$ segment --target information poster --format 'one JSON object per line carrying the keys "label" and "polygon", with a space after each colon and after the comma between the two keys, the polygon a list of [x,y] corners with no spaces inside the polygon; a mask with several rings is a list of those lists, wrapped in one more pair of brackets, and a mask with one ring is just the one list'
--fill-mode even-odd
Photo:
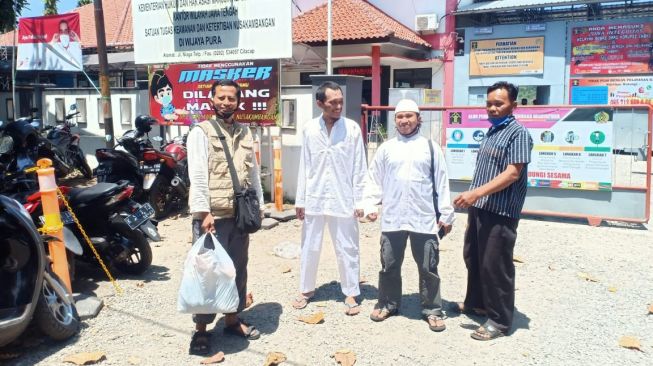
{"label": "information poster", "polygon": [[17,66],[17,70],[78,71],[82,70],[82,54],[79,13],[69,13],[59,15],[25,18],[19,18]]}
{"label": "information poster", "polygon": [[616,105],[639,104],[653,104],[653,76],[639,76],[637,77],[600,77],[576,79],[571,79],[570,84],[570,104],[580,105],[583,104],[605,104]]}
{"label": "information poster", "polygon": [[544,37],[530,37],[526,38],[517,38],[482,40],[472,40],[469,60],[470,64],[470,76],[522,75],[523,74],[542,74],[544,66]]}
{"label": "information poster", "polygon": [[152,64],[198,62],[210,62],[226,60],[243,60],[292,58],[292,8],[290,0],[145,0],[132,0],[132,9],[134,49],[135,64]]}
{"label": "information poster", "polygon": [[235,80],[242,89],[239,109],[235,116],[237,121],[254,126],[276,126],[279,115],[279,95],[280,85],[278,60],[258,60],[252,61],[226,62],[198,64],[178,64],[170,65],[166,68],[154,68],[151,76],[149,92],[150,100],[150,114],[163,125],[189,125],[203,121],[215,115],[211,102],[211,87],[214,82],[221,79]]}
{"label": "information poster", "polygon": [[[515,113],[516,119],[527,128],[533,140],[534,145],[528,170],[528,187],[546,187],[562,189],[605,190],[612,190],[612,149],[613,135],[612,112],[609,108],[576,109],[572,108],[549,108],[544,107],[524,109]],[[485,109],[463,109],[449,111],[446,127],[446,158],[450,179],[471,180],[474,172],[478,152],[490,126]]]}
{"label": "information poster", "polygon": [[617,75],[628,74],[651,73],[653,65],[651,55],[653,48],[653,23],[631,23],[627,24],[615,24],[578,27],[572,29],[571,44],[572,49],[571,60],[571,75],[584,74],[613,74]]}

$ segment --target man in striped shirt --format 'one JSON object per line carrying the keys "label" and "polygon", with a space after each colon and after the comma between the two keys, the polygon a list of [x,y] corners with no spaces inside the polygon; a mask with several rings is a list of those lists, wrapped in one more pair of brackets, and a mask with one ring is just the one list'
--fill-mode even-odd
{"label": "man in striped shirt", "polygon": [[516,121],[512,113],[516,105],[518,90],[512,83],[498,82],[488,88],[486,107],[488,118],[492,125],[479,149],[473,179],[469,190],[454,198],[454,206],[468,209],[468,224],[464,241],[464,258],[468,272],[468,280],[466,298],[458,307],[461,312],[487,316],[488,320],[470,335],[475,339],[484,341],[493,339],[507,334],[511,328],[514,308],[515,269],[513,262],[513,252],[520,213],[524,203],[527,189],[527,169],[533,144],[529,132]]}

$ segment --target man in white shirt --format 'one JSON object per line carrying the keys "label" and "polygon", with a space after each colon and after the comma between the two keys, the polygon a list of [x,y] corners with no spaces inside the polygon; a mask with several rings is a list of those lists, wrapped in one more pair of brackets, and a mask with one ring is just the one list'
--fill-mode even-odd
{"label": "man in white shirt", "polygon": [[302,133],[302,144],[295,206],[298,219],[303,220],[300,278],[300,294],[292,304],[295,309],[303,309],[315,293],[316,278],[325,224],[328,226],[335,249],[338,264],[342,291],[345,296],[346,314],[355,315],[359,313],[360,309],[355,297],[360,294],[359,281],[360,274],[358,218],[363,216],[362,194],[367,165],[360,127],[354,121],[342,117],[343,95],[340,86],[333,82],[325,82],[316,91],[316,103],[323,112],[321,116],[308,122]]}
{"label": "man in white shirt", "polygon": [[381,229],[381,260],[382,268],[379,274],[379,300],[369,318],[378,322],[398,313],[402,292],[401,267],[408,238],[410,238],[412,255],[418,266],[422,313],[432,331],[442,331],[446,329],[440,293],[440,279],[437,269],[439,258],[438,232],[446,234],[451,230],[454,219],[454,211],[450,201],[450,193],[445,161],[440,146],[419,134],[421,119],[417,105],[413,100],[403,99],[395,107],[395,122],[398,135],[380,146],[369,168],[364,194],[369,220],[377,220],[376,208],[369,209],[382,202]]}
{"label": "man in white shirt", "polygon": [[[256,190],[262,213],[264,209],[259,169],[253,150],[253,136],[248,126],[238,123],[232,115],[237,111],[240,99],[240,86],[232,80],[218,80],[211,87],[211,101],[216,114],[216,120],[202,122],[190,130],[187,141],[189,174],[191,185],[189,196],[190,211],[193,216],[192,229],[194,241],[206,232],[213,232],[232,260],[236,270],[236,284],[240,301],[236,313],[225,314],[225,333],[230,333],[252,340],[260,338],[260,332],[240,319],[237,314],[245,308],[247,297],[247,271],[249,235],[237,227],[234,217],[234,191],[228,163],[220,135],[224,138],[230,153],[240,185],[244,188],[252,187]],[[211,333],[206,331],[207,325],[214,321],[216,314],[195,314],[192,319],[196,324],[196,331],[193,336],[190,347],[190,354],[205,354],[209,352]]]}

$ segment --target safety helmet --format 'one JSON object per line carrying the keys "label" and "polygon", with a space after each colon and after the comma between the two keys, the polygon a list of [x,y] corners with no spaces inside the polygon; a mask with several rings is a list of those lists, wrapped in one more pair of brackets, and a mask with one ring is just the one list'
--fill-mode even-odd
{"label": "safety helmet", "polygon": [[143,133],[146,133],[151,131],[151,126],[156,123],[156,120],[155,120],[151,117],[147,115],[140,115],[136,117],[135,122],[135,126],[137,130]]}

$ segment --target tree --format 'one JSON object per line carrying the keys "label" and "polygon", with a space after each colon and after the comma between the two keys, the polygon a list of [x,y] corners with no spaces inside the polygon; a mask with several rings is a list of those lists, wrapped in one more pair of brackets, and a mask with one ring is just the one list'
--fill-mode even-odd
{"label": "tree", "polygon": [[44,15],[53,15],[58,14],[57,8],[57,4],[58,0],[44,0]]}
{"label": "tree", "polygon": [[77,7],[81,7],[81,6],[93,3],[93,0],[78,0],[77,5]]}
{"label": "tree", "polygon": [[[3,33],[14,30],[17,22],[17,17],[28,3],[29,0],[24,0],[6,1],[2,0],[0,3],[0,32]],[[16,13],[14,13],[14,2],[16,7]]]}

